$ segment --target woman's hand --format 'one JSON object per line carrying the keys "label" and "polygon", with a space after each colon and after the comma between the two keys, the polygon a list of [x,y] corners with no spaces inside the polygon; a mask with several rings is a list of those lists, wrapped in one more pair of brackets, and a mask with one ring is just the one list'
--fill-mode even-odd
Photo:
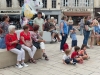
{"label": "woman's hand", "polygon": [[11,44],[17,44],[18,42],[18,40],[11,42]]}
{"label": "woman's hand", "polygon": [[45,43],[45,40],[43,40],[41,41]]}

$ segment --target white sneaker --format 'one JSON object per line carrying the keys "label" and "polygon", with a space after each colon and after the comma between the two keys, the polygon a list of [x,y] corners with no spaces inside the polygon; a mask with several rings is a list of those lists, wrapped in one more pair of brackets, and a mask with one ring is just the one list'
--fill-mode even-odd
{"label": "white sneaker", "polygon": [[28,67],[28,65],[24,63],[25,64],[20,64],[24,67]]}
{"label": "white sneaker", "polygon": [[61,52],[64,53],[63,49]]}
{"label": "white sneaker", "polygon": [[53,42],[55,42],[55,39],[52,39]]}
{"label": "white sneaker", "polygon": [[20,64],[15,66],[20,69],[24,67]]}

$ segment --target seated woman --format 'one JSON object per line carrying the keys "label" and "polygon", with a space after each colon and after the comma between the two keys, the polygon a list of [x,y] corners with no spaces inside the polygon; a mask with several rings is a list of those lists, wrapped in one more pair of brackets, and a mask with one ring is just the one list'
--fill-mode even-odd
{"label": "seated woman", "polygon": [[45,42],[39,34],[38,32],[39,30],[39,25],[34,25],[33,28],[33,32],[31,32],[31,37],[33,41],[33,45],[37,47],[37,48],[41,48],[43,52],[43,57],[45,57],[45,60],[49,60],[45,52],[45,46],[44,42]]}
{"label": "seated woman", "polygon": [[99,31],[100,33],[99,29],[100,30],[98,25],[98,21],[96,21],[94,25],[94,29],[96,40],[97,45],[99,45],[100,40],[100,36]]}
{"label": "seated woman", "polygon": [[36,62],[33,57],[34,57],[34,55],[37,49],[36,48],[32,43],[31,35],[30,34],[29,29],[27,25],[23,26],[23,28],[24,32],[23,30],[20,34],[20,43],[22,46],[22,48],[26,50],[27,51],[28,51],[30,58],[29,62],[32,63],[36,63]]}
{"label": "seated woman", "polygon": [[52,41],[56,42],[54,41],[56,41],[55,38],[59,39],[57,40],[60,41],[60,39],[57,29],[56,31],[56,27],[52,24],[54,23],[50,23],[50,19],[45,19],[47,20],[46,24],[45,22],[44,31],[48,31],[51,32],[52,36]]}
{"label": "seated woman", "polygon": [[[15,32],[15,26],[11,25],[8,27],[9,32],[6,36],[5,38],[7,49],[7,50],[12,52],[16,54],[17,54],[17,60],[16,67],[21,68],[29,66],[24,63],[25,57],[25,53],[23,49],[22,50],[21,45],[19,50],[17,47],[18,41],[17,36]],[[20,62],[21,62],[21,63],[20,64]]]}

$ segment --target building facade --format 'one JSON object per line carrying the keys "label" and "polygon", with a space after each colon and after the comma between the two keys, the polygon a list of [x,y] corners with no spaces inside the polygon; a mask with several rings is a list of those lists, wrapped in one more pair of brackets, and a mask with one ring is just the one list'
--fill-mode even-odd
{"label": "building facade", "polygon": [[78,22],[78,18],[86,16],[93,16],[93,9],[94,3],[93,2],[95,1],[91,0],[61,0],[61,9],[64,15],[69,16],[71,16],[73,19],[76,25]]}
{"label": "building facade", "polygon": [[[10,15],[11,20],[12,19],[15,18],[19,18],[21,13],[21,8],[24,2],[24,0],[1,0],[0,3],[0,16],[4,15],[2,14],[6,14]],[[61,19],[61,12],[60,8],[61,0],[40,0],[42,1],[44,5],[43,4],[43,9],[40,10],[45,13],[46,17],[50,18],[51,17],[55,17],[53,18],[57,19],[57,23],[59,24]]]}
{"label": "building facade", "polygon": [[61,11],[61,0],[41,0],[43,3],[44,4],[42,9],[40,10],[45,13],[46,17],[50,18],[53,17],[56,19],[57,19],[57,23],[60,24],[61,16],[62,18]]}
{"label": "building facade", "polygon": [[24,2],[24,0],[1,0],[0,3],[0,20],[2,20],[2,15],[6,14],[10,16],[10,20],[13,21],[14,20],[19,21],[20,20],[21,8]]}
{"label": "building facade", "polygon": [[100,17],[100,0],[94,0],[94,13],[95,17]]}

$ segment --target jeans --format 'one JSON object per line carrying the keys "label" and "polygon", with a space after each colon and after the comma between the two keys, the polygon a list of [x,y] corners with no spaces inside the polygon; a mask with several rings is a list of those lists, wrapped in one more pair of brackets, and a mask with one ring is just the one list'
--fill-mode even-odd
{"label": "jeans", "polygon": [[4,36],[3,38],[0,38],[0,47],[1,49],[5,49],[6,47],[5,40]]}
{"label": "jeans", "polygon": [[88,31],[84,30],[84,37],[83,44],[86,45],[87,45],[88,39],[89,39],[90,31]]}
{"label": "jeans", "polygon": [[80,26],[80,35],[84,34],[83,33],[83,28],[84,27]]}
{"label": "jeans", "polygon": [[69,31],[73,29],[73,28],[72,24],[71,26],[70,24],[68,27],[68,34],[71,32]]}
{"label": "jeans", "polygon": [[68,35],[66,34],[64,34],[64,37],[61,33],[62,38],[60,46],[60,50],[63,50],[63,47],[66,42]]}

